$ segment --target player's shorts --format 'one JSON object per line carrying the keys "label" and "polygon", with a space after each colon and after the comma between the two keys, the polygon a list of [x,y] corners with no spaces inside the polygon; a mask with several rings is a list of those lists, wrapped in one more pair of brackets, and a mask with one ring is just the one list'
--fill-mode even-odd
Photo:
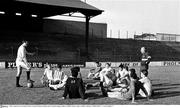
{"label": "player's shorts", "polygon": [[17,61],[16,59],[16,66],[19,67],[25,68],[26,70],[30,70],[31,68],[29,64],[22,61]]}
{"label": "player's shorts", "polygon": [[49,87],[53,88],[55,90],[61,89],[65,87],[65,83],[58,83],[60,84],[52,85],[54,84],[49,84]]}

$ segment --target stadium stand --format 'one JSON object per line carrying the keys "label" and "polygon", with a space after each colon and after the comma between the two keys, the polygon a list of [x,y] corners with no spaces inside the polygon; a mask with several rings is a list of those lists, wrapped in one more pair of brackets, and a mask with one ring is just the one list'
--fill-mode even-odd
{"label": "stadium stand", "polygon": [[[30,41],[30,47],[27,49],[32,52],[36,52],[36,56],[32,57],[28,57],[30,62],[31,61],[48,61],[68,63],[75,63],[84,62],[86,61],[84,52],[85,48],[84,46],[85,42],[84,43],[85,38],[78,36],[74,37],[73,35],[70,35],[47,33],[25,32],[19,31],[1,31],[0,34],[1,35],[0,44],[1,51],[0,52],[0,60],[3,61],[14,61],[16,57],[17,48],[22,43],[19,40],[25,39]],[[140,51],[140,47],[145,46],[151,54],[153,61],[163,61],[180,60],[180,49],[179,47],[180,43],[178,42],[171,42],[149,41],[138,40],[126,39],[114,39],[106,38],[108,39],[100,38],[91,38],[89,41],[89,61],[109,61],[113,62],[128,61],[139,61],[140,55],[141,57]]]}

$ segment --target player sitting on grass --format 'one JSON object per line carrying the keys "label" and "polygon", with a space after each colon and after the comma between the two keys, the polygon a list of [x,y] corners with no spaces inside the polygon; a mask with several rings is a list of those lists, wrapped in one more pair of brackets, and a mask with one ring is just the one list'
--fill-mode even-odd
{"label": "player sitting on grass", "polygon": [[100,86],[103,85],[101,86],[109,87],[113,85],[113,82],[111,78],[114,72],[112,68],[111,69],[111,64],[110,63],[106,63],[105,66],[105,67],[100,73]]}
{"label": "player sitting on grass", "polygon": [[[114,71],[111,67],[111,64],[110,63],[106,63],[105,66],[105,67],[100,73],[100,82],[97,82],[93,84],[88,84],[86,85],[86,89],[89,89],[91,87],[95,87],[99,86],[102,92],[103,96],[107,96],[107,92],[105,92],[110,89],[111,89],[111,88],[116,80],[115,72]],[[105,89],[106,87],[107,89],[107,90]]]}
{"label": "player sitting on grass", "polygon": [[53,71],[51,66],[49,66],[51,65],[47,63],[46,66],[46,68],[45,68],[43,76],[41,78],[41,83],[45,85],[45,86],[49,86],[49,85],[53,80]]}
{"label": "player sitting on grass", "polygon": [[63,88],[65,86],[67,78],[68,78],[66,74],[62,71],[62,66],[58,64],[57,69],[54,71],[53,80],[49,85],[50,89],[53,90],[57,90]]}
{"label": "player sitting on grass", "polygon": [[120,64],[119,69],[119,70],[116,74],[117,80],[116,81],[117,85],[121,86],[126,80],[128,84],[129,80],[129,73],[127,69],[126,70],[127,67],[122,64]]}
{"label": "player sitting on grass", "polygon": [[[143,86],[146,90],[148,94],[149,98],[151,96],[152,92],[152,84],[149,78],[148,79],[148,74],[147,70],[142,70],[141,75],[141,79],[139,80],[143,85]],[[139,93],[142,97],[146,97],[146,96],[142,90],[140,89]]]}
{"label": "player sitting on grass", "polygon": [[149,97],[147,92],[143,86],[142,83],[141,83],[136,79],[138,79],[136,74],[135,69],[130,69],[130,82],[129,89],[128,91],[124,91],[118,92],[119,91],[115,92],[108,92],[108,96],[110,95],[114,97],[112,98],[116,98],[122,100],[128,100],[132,99],[132,103],[135,103],[135,99],[137,94],[138,94],[138,93],[141,88],[146,95],[148,100],[149,100]]}
{"label": "player sitting on grass", "polygon": [[102,71],[101,63],[97,62],[96,63],[96,68],[95,69],[91,69],[88,75],[89,80],[90,79],[95,79],[93,80],[100,79],[100,76],[99,76],[101,69]]}
{"label": "player sitting on grass", "polygon": [[71,72],[72,76],[68,77],[68,78],[65,85],[64,93],[62,99],[66,99],[67,95],[68,95],[70,99],[75,98],[79,98],[86,99],[85,94],[85,90],[84,86],[83,81],[81,78],[77,78],[78,74],[79,74],[80,68],[78,67],[73,67],[75,68],[71,68]]}

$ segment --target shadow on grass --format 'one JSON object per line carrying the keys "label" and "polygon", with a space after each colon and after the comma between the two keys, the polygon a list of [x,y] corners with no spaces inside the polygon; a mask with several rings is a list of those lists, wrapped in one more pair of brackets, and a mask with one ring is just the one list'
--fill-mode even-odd
{"label": "shadow on grass", "polygon": [[154,84],[152,85],[156,87],[157,86],[167,86],[165,87],[170,86],[180,86],[179,82],[178,84],[165,83],[160,83],[162,84]]}
{"label": "shadow on grass", "polygon": [[49,88],[43,85],[34,85],[33,89],[34,88]]}
{"label": "shadow on grass", "polygon": [[152,90],[156,91],[163,90],[167,90],[179,88],[180,87],[163,87],[159,88],[155,88]]}
{"label": "shadow on grass", "polygon": [[99,80],[87,79],[88,78],[84,79],[83,78],[84,83],[95,83],[101,81]]}
{"label": "shadow on grass", "polygon": [[97,93],[90,92],[92,93],[86,93],[86,96],[91,100],[103,98],[105,97],[101,94]]}
{"label": "shadow on grass", "polygon": [[155,92],[155,94],[151,97],[154,99],[164,98],[171,97],[180,96],[180,91],[165,91],[163,92]]}
{"label": "shadow on grass", "polygon": [[162,83],[160,84],[155,84],[152,86],[156,88],[152,89],[155,91],[153,97],[154,99],[163,98],[169,97],[180,96],[180,91],[177,91],[178,88],[180,88],[180,84],[176,83],[173,84],[169,83]]}

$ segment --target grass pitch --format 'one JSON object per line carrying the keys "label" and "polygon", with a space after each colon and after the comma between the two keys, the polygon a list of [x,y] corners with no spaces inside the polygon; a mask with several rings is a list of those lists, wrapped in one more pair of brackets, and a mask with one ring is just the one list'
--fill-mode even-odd
{"label": "grass pitch", "polygon": [[[80,99],[70,99],[62,100],[61,98],[63,94],[63,90],[55,91],[50,90],[49,88],[45,87],[41,84],[40,79],[43,73],[43,69],[32,69],[31,78],[36,81],[34,84],[34,88],[27,88],[26,85],[26,74],[27,73],[23,72],[19,83],[25,87],[19,88],[15,88],[15,83],[16,69],[2,69],[4,70],[0,70],[0,104],[21,105],[74,105],[85,105],[83,104],[90,105],[123,105],[123,104],[127,105],[131,105],[131,101],[124,101],[116,99],[109,98],[107,97],[103,97],[100,90],[98,89],[91,89],[86,91],[87,94],[89,98],[89,99],[88,103]],[[153,97],[153,101],[146,101],[145,99],[141,98],[138,96],[136,100],[137,104],[152,104],[150,105],[159,104],[171,104],[176,105],[180,104],[180,67],[176,66],[171,66],[167,67],[150,67],[149,74],[149,76],[152,81],[153,85],[153,89],[155,93]],[[84,79],[87,75],[88,71],[89,70],[84,68],[80,70]],[[68,75],[70,74],[70,70],[68,69],[64,69],[64,70]],[[137,67],[136,69],[137,73],[139,70]]]}

